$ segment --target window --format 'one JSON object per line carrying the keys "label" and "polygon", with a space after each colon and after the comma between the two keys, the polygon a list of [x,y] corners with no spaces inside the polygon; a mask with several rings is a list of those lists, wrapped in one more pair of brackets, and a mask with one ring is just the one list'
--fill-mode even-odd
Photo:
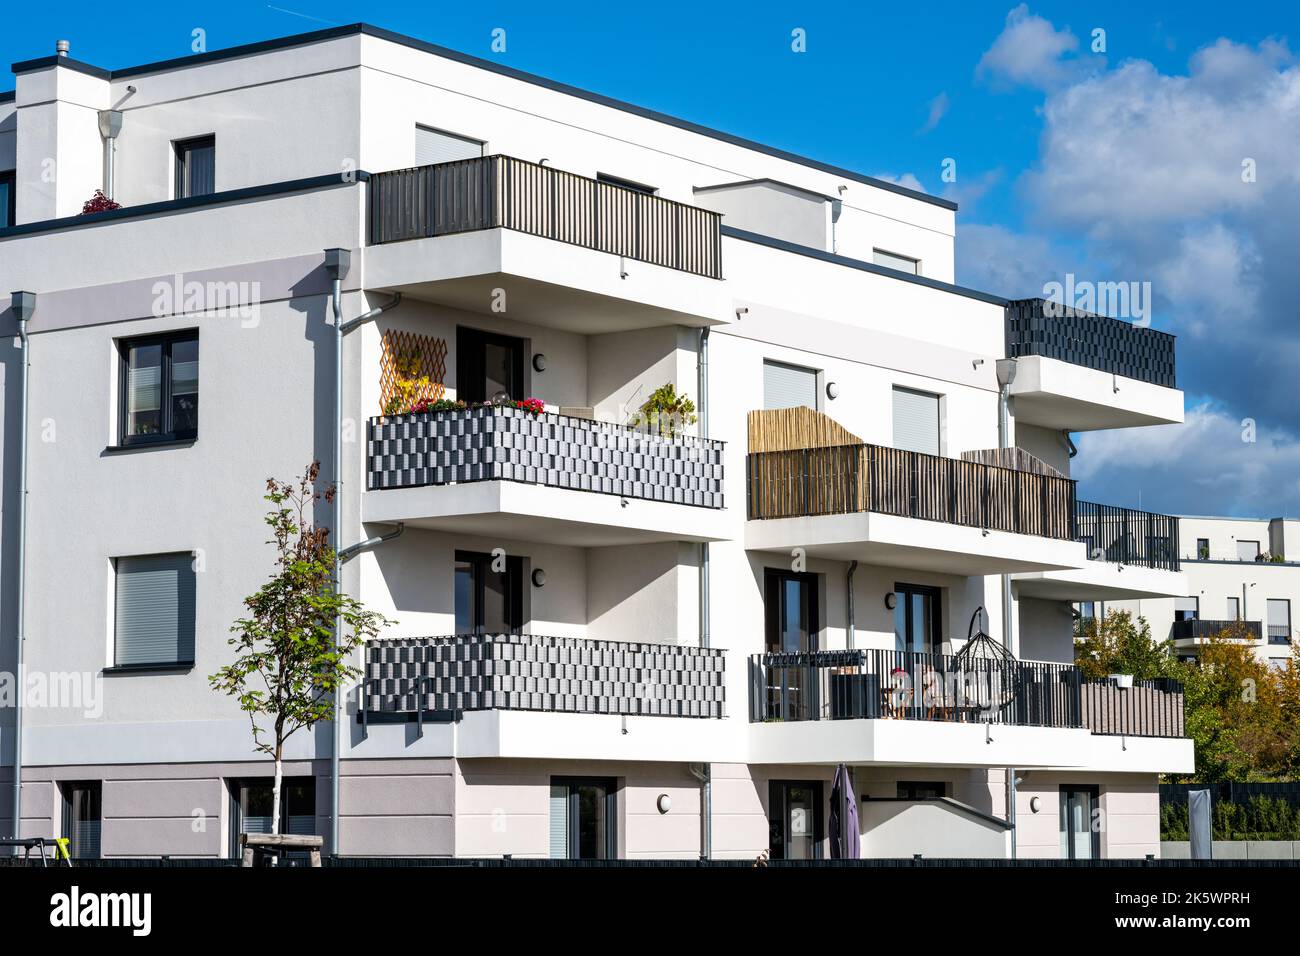
{"label": "window", "polygon": [[16,175],[14,171],[0,172],[0,228],[6,228],[16,224]]}
{"label": "window", "polygon": [[457,397],[468,403],[481,403],[502,395],[514,399],[524,399],[526,341],[522,339],[464,327],[457,328]]}
{"label": "window", "polygon": [[[819,629],[818,582],[815,574],[766,568],[764,572],[765,648],[768,654],[806,654],[817,650]],[[816,692],[815,684],[809,682],[806,667],[767,667],[767,713],[774,717],[798,720],[816,717],[817,702],[809,697]]]}
{"label": "window", "polygon": [[910,800],[916,800],[939,799],[947,796],[947,786],[946,782],[922,781],[898,781],[897,786],[897,797]]}
{"label": "window", "polygon": [[422,166],[482,157],[484,153],[484,145],[481,141],[428,127],[417,125],[415,132],[415,165]]}
{"label": "window", "polygon": [[[521,632],[523,621],[523,558],[515,556],[494,559],[491,554],[456,550],[455,554],[454,583],[456,634],[517,634]],[[504,560],[504,569],[493,564]]]}
{"label": "window", "polygon": [[769,851],[771,859],[790,860],[822,859],[823,823],[823,789],[821,781],[803,781],[773,780],[769,783]]}
{"label": "window", "polygon": [[1267,599],[1267,609],[1268,643],[1274,645],[1289,645],[1291,641],[1290,604],[1289,599]]}
{"label": "window", "polygon": [[1257,540],[1242,540],[1238,539],[1236,543],[1237,547],[1237,556],[1239,561],[1255,561],[1260,553],[1260,542]]}
{"label": "window", "polygon": [[212,135],[175,142],[176,167],[174,197],[178,199],[215,194],[215,139]]}
{"label": "window", "polygon": [[658,190],[654,187],[599,172],[596,177],[598,182],[608,185],[614,186],[647,195],[655,195]]}
{"label": "window", "polygon": [[1240,599],[1236,597],[1229,597],[1226,601],[1227,614],[1226,619],[1230,621],[1236,621],[1241,620],[1240,603]]}
{"label": "window", "polygon": [[764,408],[768,410],[805,406],[815,410],[817,406],[817,374],[815,370],[768,360],[764,362]]}
{"label": "window", "polygon": [[198,332],[191,330],[186,332],[124,340],[119,343],[120,361],[119,384],[119,444],[123,446],[191,440],[197,437],[199,374]]}
{"label": "window", "polygon": [[1199,616],[1199,597],[1182,597],[1174,599],[1174,621],[1196,620]]}
{"label": "window", "polygon": [[102,784],[98,782],[69,782],[61,785],[63,799],[62,834],[69,841],[68,854],[75,859],[99,859],[101,854],[102,802]]}
{"label": "window", "polygon": [[616,803],[617,781],[605,778],[576,778],[556,777],[551,780],[550,803],[550,857],[554,859],[617,859],[617,807]]}
{"label": "window", "polygon": [[1096,617],[1096,606],[1094,601],[1082,601],[1075,604],[1075,607],[1078,617],[1083,618],[1091,619]]}
{"label": "window", "polygon": [[[270,834],[273,809],[273,781],[269,777],[230,781],[230,857],[239,857],[239,833]],[[279,833],[293,835],[316,835],[315,777],[302,777],[287,777],[282,780]]]}
{"label": "window", "polygon": [[942,642],[940,619],[940,590],[934,587],[896,582],[894,611],[895,623],[896,649],[899,653],[940,653]]}
{"label": "window", "polygon": [[940,396],[896,386],[893,390],[893,448],[933,455],[940,455]]}
{"label": "window", "polygon": [[1195,557],[1199,560],[1208,560],[1210,556],[1209,538],[1198,538],[1196,541],[1196,553]]}
{"label": "window", "polygon": [[879,249],[873,249],[873,259],[875,264],[881,266],[915,275],[920,273],[919,260]]}
{"label": "window", "polygon": [[115,562],[115,641],[114,666],[118,668],[135,668],[192,666],[194,661],[195,616],[195,579],[191,552],[117,558]]}
{"label": "window", "polygon": [[1095,786],[1062,786],[1060,790],[1060,808],[1059,819],[1061,859],[1096,859],[1100,857],[1099,789]]}

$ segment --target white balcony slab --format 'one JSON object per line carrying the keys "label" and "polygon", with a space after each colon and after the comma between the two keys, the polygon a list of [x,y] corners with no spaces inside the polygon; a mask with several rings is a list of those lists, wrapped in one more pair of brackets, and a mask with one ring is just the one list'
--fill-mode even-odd
{"label": "white balcony slab", "polygon": [[1060,601],[1089,601],[1122,600],[1161,597],[1180,597],[1189,594],[1186,576],[1183,572],[1091,560],[1081,567],[1057,571],[1022,572],[1012,576],[1017,596]]}
{"label": "white balcony slab", "polygon": [[1018,361],[1016,376],[1010,388],[1016,421],[1049,428],[1079,431],[1179,423],[1184,422],[1184,395],[1181,391],[1042,356],[1022,356]]}
{"label": "white balcony slab", "polygon": [[498,228],[369,246],[364,250],[366,288],[402,294],[466,311],[514,317],[524,322],[587,335],[658,326],[684,325],[697,327],[721,324],[734,319],[731,298],[724,281],[506,229]]}
{"label": "white balcony slab", "polygon": [[485,481],[368,491],[362,499],[362,522],[391,524],[399,521],[415,527],[518,540],[561,543],[582,548],[672,540],[701,542],[724,540],[732,536],[732,520],[725,509],[714,509],[508,481]]}
{"label": "white balcony slab", "polygon": [[745,545],[748,550],[771,551],[789,554],[793,548],[803,548],[807,555],[841,561],[857,560],[863,563],[965,575],[978,575],[1020,571],[1041,571],[1080,567],[1088,561],[1083,543],[1005,532],[877,513],[859,512],[855,513],[746,521]]}
{"label": "white balcony slab", "polygon": [[734,719],[724,719],[571,714],[502,710],[467,712],[455,730],[455,755],[459,758],[488,758],[690,762],[734,761],[743,754],[743,741],[737,738]]}

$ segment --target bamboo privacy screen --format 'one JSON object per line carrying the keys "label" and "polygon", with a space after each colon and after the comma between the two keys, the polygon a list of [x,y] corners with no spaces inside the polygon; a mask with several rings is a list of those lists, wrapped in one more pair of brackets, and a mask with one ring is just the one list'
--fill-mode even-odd
{"label": "bamboo privacy screen", "polygon": [[[435,401],[445,397],[445,385],[447,345],[443,339],[402,330],[390,329],[384,331],[381,341],[381,380],[380,413],[384,413],[404,382],[409,392],[406,399],[412,402],[424,399]],[[414,386],[409,383],[428,380]]]}
{"label": "bamboo privacy screen", "polygon": [[798,449],[861,444],[861,439],[850,433],[832,418],[805,406],[791,408],[751,411],[748,415],[748,449],[750,453],[784,451]]}

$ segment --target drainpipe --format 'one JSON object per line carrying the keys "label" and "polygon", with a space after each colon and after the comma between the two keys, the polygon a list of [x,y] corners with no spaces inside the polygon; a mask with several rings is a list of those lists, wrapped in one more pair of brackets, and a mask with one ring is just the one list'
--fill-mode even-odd
{"label": "drainpipe", "polygon": [[36,293],[19,291],[11,293],[11,308],[16,319],[21,350],[19,464],[19,503],[16,582],[16,644],[15,667],[17,685],[15,703],[14,744],[14,777],[12,783],[12,821],[11,834],[14,839],[20,838],[23,725],[25,619],[25,549],[28,487],[27,482],[29,381],[29,343],[27,324],[35,307]]}
{"label": "drainpipe", "polygon": [[[401,293],[396,293],[393,300],[346,322],[342,320],[341,285],[350,268],[350,251],[342,248],[325,249],[324,267],[331,279],[331,300],[335,338],[334,358],[333,479],[335,494],[333,505],[333,526],[335,554],[333,579],[336,593],[343,591],[341,577],[343,557],[339,547],[343,511],[342,400],[342,351],[344,334],[397,305],[402,299]],[[342,744],[342,703],[341,688],[336,688],[333,697],[333,727],[331,757],[330,806],[331,813],[330,836],[331,854],[339,856],[339,805],[340,759]],[[342,630],[341,616],[336,616],[334,632],[337,636]],[[399,525],[398,530],[382,540],[398,536],[404,527]],[[357,553],[352,549],[344,549],[350,553]]]}
{"label": "drainpipe", "polygon": [[1069,429],[1062,429],[1061,433],[1064,443],[1068,450],[1068,457],[1072,459],[1077,456],[1078,450],[1070,435]]}
{"label": "drainpipe", "polygon": [[[707,649],[710,645],[711,594],[710,589],[710,544],[706,541],[700,543],[699,586],[699,632],[700,646]],[[700,329],[698,357],[698,416],[699,438],[707,439],[709,432],[709,392],[708,361],[709,327]],[[710,859],[712,854],[711,805],[711,764],[703,763],[698,771],[692,766],[691,771],[701,783],[701,858]]]}
{"label": "drainpipe", "polygon": [[[1009,412],[1010,387],[1016,375],[1017,363],[1015,359],[999,359],[996,363],[996,373],[999,386],[999,403],[998,436],[1000,448],[1011,448]],[[1011,576],[1004,572],[1001,576],[1001,589],[1004,633],[1004,644],[1014,657],[1019,658],[1018,636],[1012,622]],[[1010,826],[1011,859],[1017,859],[1016,820],[1016,771],[1014,767],[1007,767],[1007,820]]]}
{"label": "drainpipe", "polygon": [[849,565],[846,576],[847,608],[847,646],[850,650],[855,649],[855,618],[853,585],[854,577],[859,562],[853,559]]}
{"label": "drainpipe", "polygon": [[115,195],[115,163],[116,139],[120,132],[124,114],[117,110],[102,110],[98,112],[99,129],[104,140],[103,155],[103,192],[111,200]]}

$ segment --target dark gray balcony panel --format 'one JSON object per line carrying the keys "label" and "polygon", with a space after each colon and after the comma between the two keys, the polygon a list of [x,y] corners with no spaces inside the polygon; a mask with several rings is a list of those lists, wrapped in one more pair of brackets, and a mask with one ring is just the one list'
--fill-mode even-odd
{"label": "dark gray balcony panel", "polygon": [[1048,315],[1044,298],[1011,301],[1006,308],[1006,355],[1011,358],[1036,355],[1094,369],[1169,388],[1176,388],[1174,336],[1129,322],[1061,306],[1062,315]]}

